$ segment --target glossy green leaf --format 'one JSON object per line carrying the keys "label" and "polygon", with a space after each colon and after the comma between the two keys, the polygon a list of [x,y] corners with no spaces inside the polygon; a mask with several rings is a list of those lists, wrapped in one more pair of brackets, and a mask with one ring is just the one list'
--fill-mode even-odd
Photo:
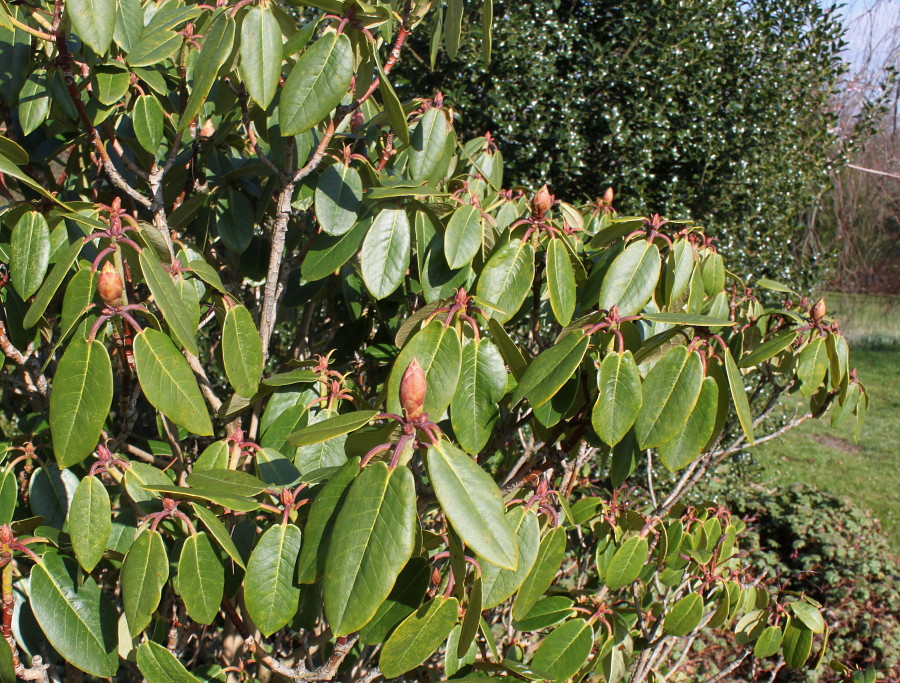
{"label": "glossy green leaf", "polygon": [[647,537],[634,536],[626,540],[616,551],[605,573],[605,583],[610,590],[616,590],[634,582],[639,576],[647,559],[649,550]]}
{"label": "glossy green leaf", "polygon": [[481,212],[473,205],[463,205],[455,211],[448,222],[444,235],[443,251],[448,265],[453,271],[469,264],[480,251],[482,243],[482,237]]}
{"label": "glossy green leaf", "polygon": [[698,458],[714,432],[718,408],[718,386],[714,378],[708,377],[703,380],[701,391],[695,406],[681,430],[670,440],[659,446],[659,457],[663,465],[671,471],[676,471],[685,467]]}
{"label": "glossy green leaf", "polygon": [[725,271],[724,262],[721,255],[714,253],[710,253],[703,259],[701,267],[701,272],[707,297],[716,297],[723,289],[725,285]]}
{"label": "glossy green leaf", "polygon": [[[450,156],[446,153],[451,128],[442,109],[433,107],[426,111],[417,124],[411,136],[408,166],[410,179],[435,183],[441,179],[446,171]],[[451,263],[452,268],[459,268]]]}
{"label": "glossy green leaf", "polygon": [[531,662],[531,667],[552,681],[566,681],[577,673],[587,660],[593,645],[593,629],[587,621],[579,618],[570,620],[559,626],[543,638]]}
{"label": "glossy green leaf", "polygon": [[548,245],[546,260],[546,272],[549,296],[552,310],[557,321],[564,326],[568,325],[574,312],[576,303],[576,286],[575,275],[568,252],[563,242],[558,239],[552,239]]}
{"label": "glossy green leaf", "polygon": [[178,659],[168,649],[152,641],[145,641],[136,650],[136,662],[141,673],[148,683],[201,683],[199,679],[188,672]]}
{"label": "glossy green leaf", "polygon": [[71,22],[74,33],[97,54],[101,56],[105,55],[108,50],[113,37],[116,20],[116,0],[70,0],[65,5],[67,14]]}
{"label": "glossy green leaf", "polygon": [[349,89],[354,65],[352,44],[346,34],[327,33],[315,41],[300,57],[290,74],[281,93],[279,109],[281,133],[286,136],[298,135],[310,129],[324,119],[340,102]]}
{"label": "glossy green leaf", "polygon": [[445,327],[440,319],[435,319],[410,338],[394,362],[387,384],[387,411],[400,414],[399,388],[403,373],[415,357],[425,373],[427,385],[424,408],[432,420],[438,420],[450,404],[459,383],[462,359],[462,350],[456,330],[452,327]]}
{"label": "glossy green leaf", "polygon": [[241,25],[240,66],[240,74],[249,95],[262,109],[266,109],[274,97],[281,77],[282,51],[282,32],[272,9],[267,3],[251,8],[244,17]]}
{"label": "glossy green leaf", "polygon": [[360,256],[362,278],[369,292],[377,299],[383,299],[395,291],[400,285],[409,267],[411,236],[409,220],[404,209],[383,209],[376,217],[363,241]]}
{"label": "glossy green leaf", "polygon": [[810,656],[813,637],[813,632],[803,627],[799,627],[792,622],[786,626],[783,637],[782,650],[785,662],[789,668],[796,669],[802,668]]}
{"label": "glossy green leaf", "polygon": [[196,344],[196,326],[192,325],[190,316],[174,282],[151,249],[144,249],[139,257],[141,268],[145,281],[153,296],[154,301],[159,308],[176,340],[193,355],[198,355],[198,348]]}
{"label": "glossy green leaf", "polygon": [[379,608],[375,616],[360,630],[360,642],[371,645],[383,644],[393,629],[401,622],[416,611],[425,597],[431,579],[431,567],[426,558],[414,557],[409,562],[399,576],[389,596]]}
{"label": "glossy green leaf", "polygon": [[755,657],[760,658],[770,657],[776,654],[781,647],[783,634],[780,628],[776,626],[768,626],[760,635],[754,647],[753,653]]}
{"label": "glossy green leaf", "polygon": [[787,606],[798,620],[808,629],[814,633],[823,633],[826,625],[823,617],[820,611],[812,605],[803,601],[789,602]]}
{"label": "glossy green leaf", "polygon": [[354,411],[348,413],[329,418],[312,424],[297,432],[288,436],[286,442],[297,447],[312,445],[324,442],[354,431],[365,426],[379,411]]}
{"label": "glossy green leaf", "polygon": [[221,68],[225,65],[231,53],[235,34],[235,23],[231,13],[222,8],[216,10],[211,21],[204,32],[202,45],[193,69],[192,90],[178,122],[176,133],[185,131],[200,111],[210,93]]}
{"label": "glossy green leaf", "polygon": [[316,217],[324,233],[334,236],[345,235],[356,223],[359,211],[362,205],[363,187],[359,173],[352,167],[339,162],[325,169],[318,181],[315,193],[315,207]]}
{"label": "glossy green leaf", "polygon": [[156,153],[163,139],[164,133],[164,111],[157,98],[152,95],[141,95],[136,98],[132,115],[132,120],[135,134],[139,143],[144,150],[152,154]]}
{"label": "glossy green leaf", "polygon": [[496,249],[483,268],[477,283],[476,294],[479,299],[490,303],[495,310],[486,311],[490,318],[495,319],[501,324],[509,321],[522,305],[526,297],[531,291],[535,273],[534,250],[531,244],[518,239],[512,239]]}
{"label": "glossy green leaf", "polygon": [[105,487],[96,477],[86,476],[79,484],[72,498],[68,519],[68,528],[76,558],[86,572],[90,572],[99,562],[106,548],[112,529],[112,516],[110,499]]}
{"label": "glossy green leaf", "polygon": [[244,562],[238,549],[235,545],[228,530],[218,517],[206,508],[195,503],[191,503],[191,507],[198,518],[213,536],[222,548],[235,563],[242,568],[244,568]]}
{"label": "glossy green leaf", "polygon": [[130,635],[135,637],[148,626],[161,600],[163,588],[169,576],[169,565],[165,545],[159,532],[147,529],[139,534],[126,555],[122,566],[120,579],[121,583],[123,607]]}
{"label": "glossy green leaf", "polygon": [[533,408],[538,408],[554,397],[575,372],[583,359],[591,339],[580,330],[575,330],[544,351],[531,362],[511,395],[510,405],[513,406],[526,397]]}
{"label": "glossy green leaf", "polygon": [[247,564],[244,598],[249,616],[264,635],[269,636],[289,623],[299,609],[300,588],[295,582],[296,568],[301,546],[301,533],[299,528],[291,524],[281,524],[270,526],[259,540]]}
{"label": "glossy green leaf", "polygon": [[371,225],[371,219],[358,221],[349,231],[338,237],[330,235],[324,232],[317,235],[301,266],[302,278],[311,282],[326,278],[342,266],[356,254]]}
{"label": "glossy green leaf", "polygon": [[667,634],[675,636],[685,636],[692,632],[699,624],[703,615],[703,597],[698,593],[690,593],[676,602],[669,610],[665,617],[664,629]]}
{"label": "glossy green leaf", "polygon": [[489,562],[481,564],[482,574],[482,609],[493,608],[511,596],[522,585],[535,563],[540,543],[540,528],[537,517],[533,512],[525,510],[523,506],[516,506],[507,513],[507,520],[516,534],[519,556],[518,566],[515,570],[505,569]]}
{"label": "glossy green leaf", "polygon": [[242,304],[231,308],[226,312],[222,335],[222,355],[226,375],[237,393],[248,398],[253,397],[257,390],[264,363],[262,346],[258,331],[248,310]]}
{"label": "glossy green leaf", "polygon": [[223,567],[206,533],[201,531],[188,537],[183,544],[178,564],[178,588],[189,616],[195,621],[202,624],[211,624],[217,615],[223,597],[225,576]]}
{"label": "glossy green leaf", "polygon": [[379,77],[379,88],[388,119],[397,137],[406,144],[410,143],[411,139],[406,119],[407,115],[387,75],[382,68],[381,62],[376,55],[375,64]]}
{"label": "glossy green leaf", "polygon": [[376,462],[367,466],[354,481],[337,515],[327,552],[323,589],[325,612],[333,633],[337,636],[354,632],[366,624],[388,596],[398,576],[413,552],[417,521],[414,477],[409,469],[401,467],[391,471],[384,462]]}
{"label": "glossy green leaf", "polygon": [[81,250],[83,245],[81,240],[77,240],[58,256],[56,262],[35,296],[31,306],[24,317],[22,324],[25,329],[29,329],[37,323],[43,315]]}
{"label": "glossy green leaf", "polygon": [[42,214],[35,211],[30,211],[23,214],[12,230],[11,241],[11,250],[9,267],[11,280],[21,298],[26,300],[38,291],[43,281],[49,265],[50,251],[50,231],[46,220]]}
{"label": "glossy green leaf", "polygon": [[69,344],[58,365],[51,392],[49,420],[56,460],[60,468],[64,469],[82,461],[95,450],[104,424],[109,413],[113,395],[113,380],[111,362],[106,348],[98,341],[88,342],[76,336]]}
{"label": "glossy green leaf", "polygon": [[127,55],[127,63],[133,67],[152,66],[172,56],[183,44],[183,37],[174,31],[166,30],[146,30],[141,33],[141,38],[132,46]]}
{"label": "glossy green leaf", "polygon": [[695,327],[712,327],[731,326],[735,324],[726,318],[720,318],[707,315],[703,315],[692,313],[685,313],[678,312],[674,313],[643,313],[642,318],[652,322]]}
{"label": "glossy green leaf", "polygon": [[801,383],[799,392],[804,396],[812,396],[824,382],[829,366],[829,361],[827,351],[827,346],[824,339],[817,335],[800,352],[797,364],[797,376]]}
{"label": "glossy green leaf", "polygon": [[655,447],[672,439],[685,424],[698,399],[702,385],[703,371],[699,355],[695,352],[690,352],[683,346],[678,346],[667,353],[649,372],[642,385],[642,405],[635,422],[635,430],[639,445],[642,449]]}
{"label": "glossy green leaf", "polygon": [[661,267],[660,255],[657,246],[644,240],[638,240],[629,245],[616,258],[610,266],[602,282],[599,300],[599,308],[610,310],[615,304],[620,315],[627,316],[639,313],[652,296],[660,275]]}
{"label": "glossy green leaf", "polygon": [[686,239],[676,239],[666,259],[666,299],[669,304],[678,299],[687,291],[693,271],[696,257],[693,245]]}
{"label": "glossy green leaf", "polygon": [[517,569],[519,558],[518,545],[515,532],[506,517],[501,493],[492,477],[486,472],[468,455],[448,442],[441,441],[428,448],[426,459],[429,474],[437,498],[449,521],[462,540],[480,557],[489,562],[510,570]]}
{"label": "glossy green leaf", "polygon": [[755,367],[761,363],[775,356],[782,351],[790,347],[798,336],[797,332],[789,331],[777,335],[763,343],[741,358],[737,365],[740,369]]}
{"label": "glossy green leaf", "polygon": [[174,422],[194,434],[206,436],[213,434],[212,425],[202,395],[187,360],[179,352],[168,336],[148,327],[134,337],[134,361],[143,392],[149,402]]}
{"label": "glossy green leaf", "polygon": [[51,646],[75,667],[92,675],[102,678],[114,676],[118,668],[116,610],[110,599],[90,577],[76,590],[62,557],[53,551],[43,555],[31,570],[30,579],[29,602],[32,612]]}
{"label": "glossy green leaf", "polygon": [[641,378],[637,367],[630,350],[623,353],[609,353],[603,360],[600,366],[598,379],[599,395],[592,412],[591,419],[594,430],[603,442],[611,446],[618,444],[633,425],[642,404]]}
{"label": "glossy green leaf", "polygon": [[462,360],[457,387],[450,406],[453,430],[459,444],[469,453],[477,454],[485,447],[492,433],[492,429],[499,418],[499,402],[505,393],[507,384],[507,374],[504,362],[496,346],[485,338],[468,341],[462,351]]}
{"label": "glossy green leaf", "polygon": [[28,135],[39,128],[47,118],[50,110],[50,94],[46,72],[38,70],[30,74],[22,87],[19,96],[18,116],[23,135]]}
{"label": "glossy green leaf", "polygon": [[537,557],[531,570],[517,593],[512,610],[512,616],[516,621],[526,617],[552,584],[561,565],[566,550],[566,533],[564,527],[555,527],[545,535],[540,544]]}
{"label": "glossy green leaf", "polygon": [[726,348],[724,352],[725,369],[732,400],[743,431],[748,441],[752,445],[754,441],[753,421],[748,399],[741,374],[729,349]]}
{"label": "glossy green leaf", "polygon": [[562,595],[541,598],[523,618],[514,621],[513,625],[518,631],[526,632],[539,630],[556,624],[575,615],[574,602],[566,596]]}
{"label": "glossy green leaf", "polygon": [[444,42],[449,58],[452,60],[456,59],[460,43],[460,39],[462,19],[464,11],[464,4],[463,0],[448,0],[447,5],[447,12],[444,21]]}
{"label": "glossy green leaf", "polygon": [[381,671],[385,678],[395,678],[413,669],[427,660],[447,638],[457,621],[458,603],[457,599],[438,596],[424,604],[415,612],[402,622],[384,644],[379,661]]}

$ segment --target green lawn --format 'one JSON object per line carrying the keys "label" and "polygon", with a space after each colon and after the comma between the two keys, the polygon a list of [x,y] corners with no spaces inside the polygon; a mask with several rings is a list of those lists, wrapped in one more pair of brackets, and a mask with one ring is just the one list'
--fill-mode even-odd
{"label": "green lawn", "polygon": [[826,298],[830,310],[835,312],[852,346],[851,359],[871,397],[863,433],[858,444],[853,443],[851,421],[835,429],[829,428],[829,416],[817,421],[810,420],[783,437],[757,450],[755,454],[763,468],[764,478],[773,484],[787,484],[796,481],[810,483],[825,491],[850,498],[880,520],[895,552],[900,553],[900,458],[898,451],[900,436],[900,300],[896,297],[870,297],[855,295],[830,294]]}

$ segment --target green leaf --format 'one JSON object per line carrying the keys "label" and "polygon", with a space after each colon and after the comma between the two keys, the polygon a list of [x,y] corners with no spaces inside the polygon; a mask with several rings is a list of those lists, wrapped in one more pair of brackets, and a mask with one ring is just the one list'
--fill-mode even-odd
{"label": "green leaf", "polygon": [[50,251],[50,233],[48,224],[43,215],[35,211],[30,211],[23,214],[14,227],[11,234],[10,275],[12,282],[21,298],[26,300],[38,291],[43,281],[49,265]]}
{"label": "green leaf", "polygon": [[315,582],[324,574],[327,549],[338,513],[352,484],[359,472],[359,458],[352,458],[339,469],[325,484],[317,494],[312,504],[304,531],[305,539],[301,549],[297,570],[297,583],[308,584]]}
{"label": "green leaf", "polygon": [[811,651],[813,636],[813,632],[805,628],[798,627],[793,623],[789,623],[785,629],[783,638],[782,649],[785,662],[789,668],[796,669],[803,667],[809,657]]}
{"label": "green leaf", "polygon": [[626,540],[616,551],[605,573],[605,583],[610,590],[616,590],[633,583],[639,576],[648,557],[648,542],[646,537],[635,536]]}
{"label": "green leaf", "polygon": [[366,425],[379,411],[355,411],[316,422],[288,436],[286,440],[290,445],[298,447],[312,445],[324,442],[354,431]]}
{"label": "green leaf", "polygon": [[577,614],[572,608],[574,604],[570,598],[562,595],[543,598],[536,603],[526,616],[513,623],[514,628],[523,632],[536,631],[556,624]]}
{"label": "green leaf", "polygon": [[520,588],[535,563],[540,543],[540,528],[536,515],[522,506],[516,506],[507,513],[507,521],[516,534],[519,557],[518,567],[514,570],[504,569],[495,564],[485,563],[481,564],[482,576],[482,609],[490,609],[500,604]]}
{"label": "green leaf", "polygon": [[732,326],[736,323],[727,319],[697,314],[677,312],[675,313],[646,313],[642,314],[642,318],[651,322],[698,327],[711,327]]}
{"label": "green leaf", "polygon": [[667,634],[675,636],[685,636],[692,632],[699,624],[703,615],[703,599],[699,593],[691,593],[676,602],[665,616],[664,629]]}
{"label": "green leaf", "polygon": [[575,309],[576,301],[576,286],[575,275],[567,249],[561,240],[551,239],[547,251],[546,271],[550,303],[556,319],[562,326],[567,326],[570,322]]}
{"label": "green leaf", "polygon": [[656,245],[643,240],[638,240],[629,245],[618,255],[610,266],[602,282],[599,300],[599,308],[608,310],[617,305],[619,315],[626,316],[637,314],[651,298],[659,278],[661,269],[660,253]]}
{"label": "green leaf", "polygon": [[748,399],[740,372],[729,349],[726,348],[724,354],[725,369],[732,400],[741,425],[748,442],[752,445],[754,441],[753,421]]}
{"label": "green leaf", "polygon": [[337,515],[327,552],[323,589],[326,616],[335,636],[345,635],[358,630],[370,620],[389,594],[398,576],[413,552],[417,524],[415,486],[412,472],[403,466],[391,471],[384,462],[376,462],[367,466],[354,481]]}
{"label": "green leaf", "polygon": [[188,614],[195,621],[202,624],[211,624],[217,615],[224,591],[225,576],[223,567],[206,533],[200,532],[190,536],[186,539],[182,548],[178,564],[178,588]]}
{"label": "green leaf", "polygon": [[169,30],[146,30],[141,33],[141,37],[132,47],[127,54],[126,61],[133,67],[152,66],[164,61],[175,53],[182,45],[184,40],[181,35]]}
{"label": "green leaf", "polygon": [[517,312],[530,292],[535,275],[534,250],[530,243],[515,238],[504,243],[496,249],[485,265],[478,279],[476,294],[478,298],[491,304],[495,310],[489,311],[489,317],[496,320],[501,324],[509,321]]}
{"label": "green leaf", "polygon": [[565,336],[554,345],[540,354],[531,362],[511,395],[510,406],[514,406],[524,398],[527,398],[533,409],[538,408],[554,397],[557,393],[576,371],[586,352],[591,338],[580,330],[576,330]]}
{"label": "green leaf", "polygon": [[715,428],[718,409],[718,386],[714,378],[708,377],[703,380],[701,391],[694,409],[680,431],[671,440],[660,445],[659,450],[660,461],[668,469],[674,472],[687,466],[699,456],[710,439]]}
{"label": "green leaf", "polygon": [[231,188],[221,195],[215,206],[216,226],[221,242],[229,249],[237,254],[243,254],[249,247],[253,240],[253,228],[255,221],[255,211],[252,203],[244,192]]}
{"label": "green leaf", "polygon": [[406,118],[407,115],[387,75],[384,71],[380,61],[376,54],[375,63],[379,77],[379,88],[381,92],[383,102],[390,124],[398,138],[405,143],[410,144],[411,140]]}
{"label": "green leaf", "polygon": [[40,127],[47,118],[50,108],[50,92],[46,73],[42,71],[35,71],[29,75],[22,88],[19,95],[18,116],[23,135],[29,135]]}
{"label": "green leaf", "polygon": [[541,642],[531,662],[531,667],[553,681],[566,681],[577,673],[587,660],[593,645],[593,629],[587,621],[579,618],[570,620],[550,632]]}
{"label": "green leaf", "polygon": [[153,612],[157,609],[161,599],[163,588],[169,576],[169,566],[165,545],[159,532],[146,529],[139,534],[125,556],[120,575],[124,611],[130,635],[134,637],[141,633],[151,622]]}
{"label": "green leaf", "polygon": [[[446,171],[449,160],[449,156],[446,152],[451,129],[445,114],[441,108],[433,107],[426,111],[417,124],[410,138],[410,145],[408,167],[409,177],[413,180],[419,180],[429,182],[434,186],[441,179]],[[455,266],[451,262],[451,268],[457,268],[461,266]],[[478,227],[480,245],[480,223]]]}
{"label": "green leaf", "polygon": [[358,250],[371,224],[371,219],[365,219],[358,222],[346,233],[338,237],[323,232],[316,236],[309,251],[302,262],[301,271],[302,278],[310,282],[324,279],[343,266]]}
{"label": "green leaf", "polygon": [[244,16],[241,27],[240,63],[240,75],[250,97],[264,110],[268,107],[275,95],[281,76],[282,54],[282,34],[277,20],[269,4],[255,6]]}
{"label": "green leaf", "polygon": [[315,207],[316,217],[324,233],[334,236],[344,235],[356,224],[359,211],[362,205],[363,188],[361,179],[357,170],[341,162],[327,167],[319,179],[315,193]]}
{"label": "green leaf", "polygon": [[175,423],[200,436],[208,436],[213,434],[212,424],[199,388],[187,360],[179,352],[168,336],[158,331],[148,328],[134,337],[134,360],[141,387],[148,401]]}
{"label": "green leaf", "polygon": [[811,604],[802,601],[789,602],[788,607],[800,622],[807,628],[814,633],[823,633],[825,629],[825,622],[819,610]]}
{"label": "green leaf", "polygon": [[233,561],[241,568],[245,568],[244,562],[239,551],[234,543],[228,530],[218,517],[206,508],[195,503],[191,503],[191,506],[198,518],[210,532],[219,544]]}
{"label": "green leaf", "polygon": [[827,351],[827,346],[824,339],[817,335],[800,352],[797,364],[797,376],[801,383],[800,392],[803,396],[809,397],[815,393],[823,383],[829,367],[829,361]]}
{"label": "green leaf", "polygon": [[214,468],[193,473],[187,476],[186,483],[191,486],[219,489],[232,495],[249,497],[257,495],[266,489],[267,485],[260,479],[246,472],[224,468]]}
{"label": "green leaf", "polygon": [[68,0],[65,6],[67,14],[71,22],[74,33],[98,55],[103,57],[107,52],[112,41],[116,20],[116,0]]}
{"label": "green leaf", "polygon": [[672,439],[685,424],[698,399],[702,383],[703,371],[699,355],[695,352],[690,352],[683,346],[678,346],[667,353],[649,372],[642,385],[642,405],[635,422],[635,430],[640,449],[653,448]]}
{"label": "green leaf", "polygon": [[112,107],[125,98],[130,87],[130,73],[123,65],[115,63],[95,68],[93,72],[93,78],[96,84],[97,99],[104,105]]}
{"label": "green leaf", "polygon": [[448,0],[446,16],[444,20],[444,42],[449,57],[452,61],[456,58],[460,43],[460,39],[462,19],[464,11],[464,4],[463,0]]}
{"label": "green leaf", "polygon": [[262,346],[258,331],[248,310],[242,304],[231,308],[226,312],[222,335],[222,355],[225,371],[230,383],[238,394],[250,398],[254,396],[259,386],[259,381],[264,365]]}
{"label": "green leaf", "polygon": [[370,293],[377,299],[383,299],[395,291],[400,285],[409,267],[411,237],[409,220],[404,209],[383,209],[375,218],[363,242],[360,254],[362,279]]}
{"label": "green leaf", "polygon": [[757,640],[753,652],[754,656],[761,659],[775,655],[781,647],[783,634],[780,628],[776,626],[769,626],[762,632]]}
{"label": "green leaf", "polygon": [[493,0],[483,0],[482,23],[482,53],[485,64],[490,63],[492,50],[493,9]]}
{"label": "green leaf", "polygon": [[462,359],[462,351],[456,330],[452,327],[445,327],[440,319],[436,319],[426,325],[410,339],[401,351],[394,363],[387,385],[387,411],[400,414],[399,389],[403,373],[415,357],[426,375],[427,389],[424,405],[424,409],[434,421],[441,418],[456,392],[460,375]]}
{"label": "green leaf", "polygon": [[421,664],[433,654],[447,638],[457,621],[458,603],[457,599],[438,596],[423,604],[418,610],[403,621],[388,639],[382,650],[379,662],[382,673],[385,678],[394,678],[413,669]]}
{"label": "green leaf", "polygon": [[611,446],[618,444],[633,425],[642,404],[641,378],[637,367],[630,350],[623,353],[609,353],[603,360],[600,366],[598,379],[599,395],[592,412],[591,420],[594,430],[603,442]]}
{"label": "green leaf", "polygon": [[95,450],[104,424],[109,413],[113,395],[113,379],[110,359],[106,348],[98,341],[88,342],[76,336],[69,344],[58,364],[50,396],[49,420],[56,460],[61,470],[81,462]]}
{"label": "green leaf", "polygon": [[261,632],[267,637],[289,623],[299,609],[300,588],[294,582],[297,563],[301,545],[301,533],[299,528],[291,524],[275,524],[265,532],[254,549],[247,566],[245,582],[244,599],[248,614]]}
{"label": "green leaf", "polygon": [[195,338],[196,334],[196,326],[192,324],[190,315],[181,297],[175,284],[156,256],[152,249],[144,249],[139,258],[142,273],[155,302],[162,313],[175,339],[195,357],[199,353]]}
{"label": "green leaf", "polygon": [[164,110],[155,96],[151,95],[141,95],[136,98],[132,115],[132,120],[135,134],[139,143],[144,150],[155,155],[163,139],[164,133]]}
{"label": "green leaf", "polygon": [[94,676],[105,678],[114,676],[118,668],[116,610],[110,599],[90,577],[76,590],[62,557],[53,551],[43,555],[31,570],[30,580],[29,603],[36,619],[51,646],[73,666]]}
{"label": "green leaf", "polygon": [[566,533],[564,527],[555,527],[545,535],[540,544],[537,557],[531,570],[520,588],[513,604],[512,615],[514,619],[519,620],[525,618],[552,584],[560,567],[565,553],[566,543]]}
{"label": "green leaf", "polygon": [[709,253],[703,260],[701,267],[701,272],[704,284],[706,294],[710,297],[715,297],[722,291],[725,285],[725,273],[724,262],[720,254],[714,253]]}
{"label": "green leaf", "polygon": [[688,239],[676,239],[666,259],[666,301],[669,306],[686,292],[694,269],[695,257],[695,249]]}
{"label": "green leaf", "polygon": [[480,557],[505,569],[516,570],[519,562],[519,551],[515,532],[506,518],[502,495],[493,478],[465,453],[448,442],[441,441],[428,448],[426,459],[429,475],[437,498],[449,521],[462,540]]}
{"label": "green leaf", "polygon": [[[29,329],[35,325],[44,313],[66,276],[70,268],[80,252],[83,245],[80,239],[75,241],[61,254],[57,258],[56,262],[33,300],[32,304],[24,317],[22,325],[25,329]],[[0,168],[0,172],[6,173],[8,172]]]}
{"label": "green leaf", "polygon": [[[202,45],[193,69],[193,79],[191,93],[178,122],[176,134],[186,130],[202,108],[217,78],[219,71],[227,62],[232,50],[235,30],[234,21],[229,12],[222,8],[215,11],[212,19],[204,32]],[[149,33],[145,29],[145,36]]]}
{"label": "green leaf", "polygon": [[469,264],[479,252],[482,244],[482,237],[481,212],[473,205],[464,205],[455,211],[448,222],[444,237],[444,253],[448,266],[454,270],[461,268]]}
{"label": "green leaf", "polygon": [[139,670],[148,683],[200,683],[200,679],[190,674],[175,656],[168,649],[152,641],[145,641],[137,648],[136,659]]}
{"label": "green leaf", "polygon": [[112,519],[110,499],[105,487],[96,477],[86,476],[79,484],[73,496],[68,516],[68,526],[74,552],[79,563],[86,572],[91,572],[99,562],[106,548],[112,529]]}
{"label": "green leaf", "polygon": [[462,351],[462,360],[458,383],[450,408],[453,430],[460,445],[469,453],[477,454],[485,447],[491,435],[493,427],[499,418],[499,402],[505,393],[507,384],[507,374],[504,362],[497,347],[486,338],[468,340]]}
{"label": "green leaf", "polygon": [[346,34],[327,33],[317,40],[301,55],[291,72],[281,93],[279,110],[281,133],[285,136],[297,135],[311,129],[326,117],[340,103],[350,86],[354,62],[352,45]]}
{"label": "green leaf", "polygon": [[775,356],[782,351],[790,347],[799,334],[793,331],[788,331],[777,335],[763,343],[741,358],[737,365],[740,369],[755,367],[761,363]]}
{"label": "green leaf", "polygon": [[426,595],[431,576],[431,567],[427,559],[420,557],[414,557],[409,562],[399,576],[388,598],[379,608],[375,616],[360,630],[360,642],[371,645],[383,644],[393,629],[416,610]]}

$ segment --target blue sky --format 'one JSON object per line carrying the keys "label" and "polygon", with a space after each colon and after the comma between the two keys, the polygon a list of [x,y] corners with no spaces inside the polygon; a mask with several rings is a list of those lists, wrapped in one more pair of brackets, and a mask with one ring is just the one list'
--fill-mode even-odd
{"label": "blue sky", "polygon": [[840,11],[848,28],[846,39],[848,43],[846,58],[856,67],[860,66],[867,47],[870,43],[878,46],[874,67],[879,67],[887,57],[890,34],[898,32],[900,25],[900,0],[850,0]]}

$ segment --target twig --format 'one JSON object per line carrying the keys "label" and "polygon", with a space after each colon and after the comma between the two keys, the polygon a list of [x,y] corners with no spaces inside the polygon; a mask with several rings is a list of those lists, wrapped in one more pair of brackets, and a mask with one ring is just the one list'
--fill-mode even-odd
{"label": "twig", "polygon": [[746,650],[738,659],[714,676],[706,680],[704,683],[716,683],[726,678],[732,671],[736,670],[751,653],[751,650]]}

